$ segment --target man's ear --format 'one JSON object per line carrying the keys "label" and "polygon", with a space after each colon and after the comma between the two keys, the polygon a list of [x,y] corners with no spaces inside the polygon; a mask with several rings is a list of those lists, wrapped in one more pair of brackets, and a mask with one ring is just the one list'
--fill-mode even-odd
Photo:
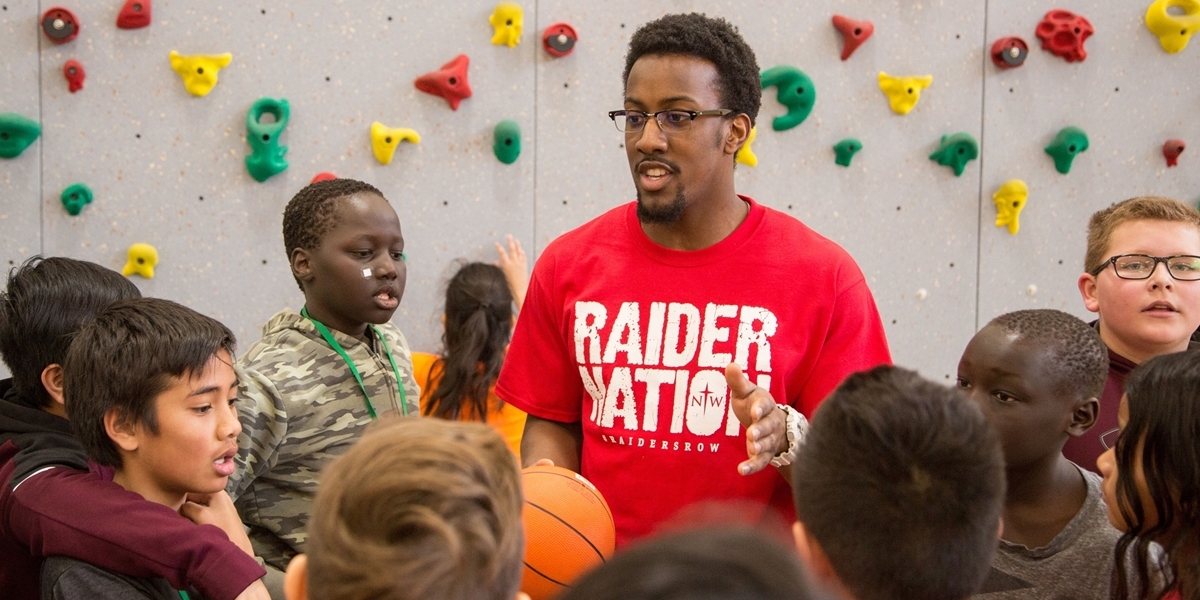
{"label": "man's ear", "polygon": [[284,591],[287,600],[307,600],[307,556],[304,554],[297,554],[289,563],[285,572],[284,585]]}
{"label": "man's ear", "polygon": [[61,408],[65,407],[63,392],[63,371],[61,365],[56,363],[48,366],[41,372],[41,383],[55,403]]}
{"label": "man's ear", "polygon": [[1093,397],[1084,399],[1076,402],[1071,415],[1071,421],[1067,430],[1068,435],[1072,437],[1078,437],[1082,435],[1092,428],[1096,423],[1099,411],[1099,400]]}
{"label": "man's ear", "polygon": [[1084,273],[1079,276],[1077,284],[1083,300],[1084,304],[1088,311],[1095,313],[1099,313],[1099,302],[1096,287],[1097,289],[1096,277],[1088,273]]}
{"label": "man's ear", "polygon": [[818,542],[808,534],[802,522],[798,520],[793,523],[792,532],[797,552],[809,573],[827,588],[833,590],[843,590],[841,597],[852,598],[848,592],[844,590],[844,586],[825,553]]}
{"label": "man's ear", "polygon": [[139,439],[137,435],[137,426],[133,424],[127,419],[121,418],[118,409],[112,408],[105,413],[103,420],[107,435],[120,449],[129,452],[136,451],[139,445]]}
{"label": "man's ear", "polygon": [[312,280],[313,276],[311,270],[310,257],[308,251],[302,248],[297,248],[292,251],[290,259],[290,266],[294,277],[302,282],[307,282]]}
{"label": "man's ear", "polygon": [[749,136],[751,125],[749,116],[743,113],[736,116],[731,120],[731,126],[729,132],[724,141],[723,150],[728,154],[733,155],[744,146]]}

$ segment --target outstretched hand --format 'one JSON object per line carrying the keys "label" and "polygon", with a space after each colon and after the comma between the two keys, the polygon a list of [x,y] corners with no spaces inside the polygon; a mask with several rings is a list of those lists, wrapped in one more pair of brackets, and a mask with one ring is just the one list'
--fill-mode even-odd
{"label": "outstretched hand", "polygon": [[761,471],[769,465],[772,458],[787,449],[786,430],[786,418],[783,412],[776,409],[776,403],[767,390],[751,384],[739,365],[731,363],[726,367],[725,374],[730,393],[734,413],[746,430],[746,444],[748,459],[739,464],[738,470],[741,475],[748,475]]}
{"label": "outstretched hand", "polygon": [[494,264],[501,269],[504,274],[519,313],[523,304],[528,286],[528,263],[527,258],[519,242],[511,234],[507,236],[507,249],[499,243],[495,243],[499,258]]}

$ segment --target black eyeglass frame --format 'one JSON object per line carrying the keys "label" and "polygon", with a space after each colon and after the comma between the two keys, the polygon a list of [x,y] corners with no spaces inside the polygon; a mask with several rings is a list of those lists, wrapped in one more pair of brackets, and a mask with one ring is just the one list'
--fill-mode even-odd
{"label": "black eyeglass frame", "polygon": [[[659,129],[665,132],[676,133],[685,131],[690,127],[692,122],[699,117],[708,116],[717,116],[724,117],[737,112],[732,109],[714,109],[699,111],[680,109],[670,109],[649,113],[643,111],[622,109],[611,111],[607,113],[619,132],[627,134],[641,133],[652,117],[657,122]],[[668,113],[686,114],[689,118],[687,122],[687,128],[673,130],[663,124],[660,116]],[[647,118],[640,127],[631,131],[627,128],[623,129],[616,122],[617,116],[626,117],[630,114],[642,115]]]}
{"label": "black eyeglass frame", "polygon": [[[1159,263],[1164,264],[1169,275],[1173,280],[1180,281],[1195,281],[1200,280],[1200,270],[1198,270],[1196,279],[1181,279],[1171,270],[1169,260],[1179,258],[1191,258],[1200,264],[1200,256],[1192,255],[1173,255],[1165,257],[1160,257],[1144,254],[1124,254],[1113,256],[1106,260],[1099,266],[1092,270],[1090,273],[1093,277],[1097,276],[1106,268],[1111,264],[1117,277],[1127,280],[1145,280],[1151,278]],[[1147,271],[1145,277],[1130,277],[1122,276],[1116,265],[1117,260],[1125,257],[1143,257],[1153,261],[1153,265],[1151,269]]]}

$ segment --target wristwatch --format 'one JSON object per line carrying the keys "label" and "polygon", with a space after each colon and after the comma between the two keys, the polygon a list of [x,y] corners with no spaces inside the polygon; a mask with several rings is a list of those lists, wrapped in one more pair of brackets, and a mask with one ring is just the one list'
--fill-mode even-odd
{"label": "wristwatch", "polygon": [[784,467],[792,464],[798,455],[800,446],[809,428],[809,422],[804,415],[790,406],[783,404],[776,404],[777,408],[784,412],[786,420],[785,429],[788,442],[788,448],[770,460],[771,465],[777,467]]}

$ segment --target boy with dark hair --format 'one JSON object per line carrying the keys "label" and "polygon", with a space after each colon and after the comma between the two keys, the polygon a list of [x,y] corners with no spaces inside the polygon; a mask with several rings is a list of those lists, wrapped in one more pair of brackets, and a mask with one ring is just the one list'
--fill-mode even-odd
{"label": "boy with dark hair", "polygon": [[[101,312],[74,337],[64,362],[64,394],[72,425],[88,455],[117,485],[174,511],[181,511],[189,495],[223,494],[227,476],[233,472],[240,426],[234,406],[238,382],[232,366],[233,334],[220,323],[173,302],[151,298],[120,300]],[[45,599],[88,598],[180,598],[166,580],[126,577],[90,564],[91,555],[80,560],[64,557],[48,557],[42,569],[42,594]],[[249,556],[249,543],[244,534],[239,538]]]}
{"label": "boy with dark hair", "polygon": [[801,555],[816,576],[845,598],[857,600],[963,600],[976,591],[985,578],[996,544],[1005,489],[1003,455],[995,432],[978,409],[957,391],[919,377],[915,372],[893,367],[879,367],[849,376],[819,408],[791,473],[797,518],[793,533]]}
{"label": "boy with dark hair", "polygon": [[304,549],[306,525],[317,486],[317,476],[325,465],[351,447],[374,418],[388,414],[417,416],[420,391],[413,378],[410,349],[401,331],[389,322],[401,299],[405,288],[404,240],[397,214],[376,187],[355,180],[337,179],[313,183],[297,193],[284,210],[283,237],[292,273],[305,295],[304,306],[299,313],[284,308],[265,324],[262,337],[238,361],[243,432],[239,444],[238,469],[227,487],[249,529],[256,553],[275,568],[283,570],[291,558]]}
{"label": "boy with dark hair", "polygon": [[[147,501],[89,471],[86,456],[67,419],[63,403],[63,364],[72,335],[113,301],[141,297],[136,287],[118,273],[92,263],[65,258],[33,258],[9,273],[6,290],[0,294],[0,353],[14,377],[0,383],[0,516],[0,588],[8,599],[37,599],[42,557],[54,554],[93,559],[98,566],[140,577],[168,577],[174,587],[195,587],[212,600],[228,600],[237,597],[265,598],[266,590],[258,580],[264,571],[218,528],[196,526],[169,509]],[[229,523],[238,521],[231,504],[205,507],[191,505],[185,514],[201,523]]]}
{"label": "boy with dark hair", "polygon": [[372,426],[357,444],[325,469],[310,520],[307,553],[295,556],[287,570],[287,599],[354,600],[514,600],[521,580],[524,537],[520,472],[516,461],[497,432],[482,423],[452,422],[439,419],[402,419],[392,417]]}
{"label": "boy with dark hair", "polygon": [[998,432],[1004,452],[1007,486],[1003,515],[1004,528],[989,576],[977,597],[998,600],[1029,598],[1108,598],[1114,548],[1120,533],[1109,524],[1099,476],[1070,462],[1061,451],[1067,440],[1085,434],[1094,424],[1108,366],[1107,353],[1097,333],[1080,319],[1061,311],[1044,309],[1019,311],[999,316],[977,333],[968,344],[959,363],[957,385],[965,390]]}
{"label": "boy with dark hair", "polygon": [[1200,324],[1200,210],[1171,198],[1147,196],[1129,199],[1093,214],[1089,222],[1084,270],[1077,283],[1086,308],[1099,316],[1094,324],[1108,349],[1109,373],[1100,401],[1096,428],[1068,441],[1064,449],[1065,456],[1077,465],[1095,471],[1097,457],[1115,443],[1118,428],[1117,415],[1126,377],[1135,366],[1154,356],[1197,347],[1191,339]]}

